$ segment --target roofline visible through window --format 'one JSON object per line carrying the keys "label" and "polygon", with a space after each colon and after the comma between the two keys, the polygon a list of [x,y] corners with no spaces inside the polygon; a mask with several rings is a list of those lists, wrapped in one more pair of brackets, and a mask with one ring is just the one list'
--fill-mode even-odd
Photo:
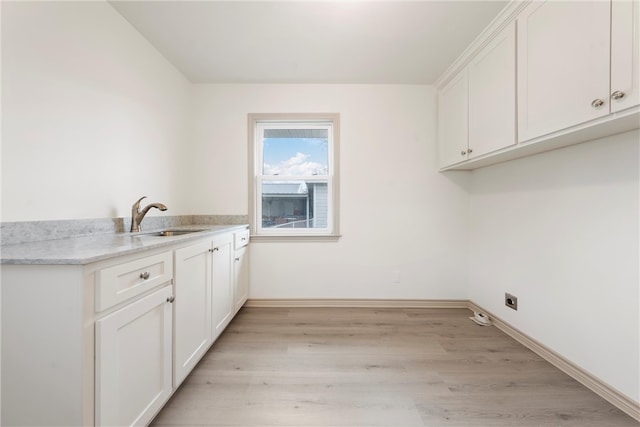
{"label": "roofline visible through window", "polygon": [[[335,241],[340,237],[339,226],[339,150],[340,128],[340,113],[248,113],[248,162],[249,204],[249,219],[252,238],[265,241],[287,240],[292,241],[306,240],[311,241]],[[255,136],[256,124],[266,122],[281,122],[285,123],[300,122],[331,122],[333,130],[333,156],[331,160],[333,164],[332,193],[331,201],[333,205],[332,216],[332,229],[323,234],[313,233],[310,229],[306,234],[302,229],[300,233],[276,235],[268,234],[256,234],[257,222],[256,196],[255,167],[256,157]]]}

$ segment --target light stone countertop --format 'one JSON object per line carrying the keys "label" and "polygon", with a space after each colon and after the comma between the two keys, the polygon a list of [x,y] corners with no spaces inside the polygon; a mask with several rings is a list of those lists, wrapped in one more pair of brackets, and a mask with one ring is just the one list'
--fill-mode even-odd
{"label": "light stone countertop", "polygon": [[0,264],[43,265],[83,265],[116,257],[171,245],[231,231],[247,230],[248,225],[242,225],[195,225],[170,227],[171,230],[203,230],[198,232],[166,237],[149,235],[155,230],[145,230],[140,233],[109,233],[86,236],[3,245],[0,248]]}

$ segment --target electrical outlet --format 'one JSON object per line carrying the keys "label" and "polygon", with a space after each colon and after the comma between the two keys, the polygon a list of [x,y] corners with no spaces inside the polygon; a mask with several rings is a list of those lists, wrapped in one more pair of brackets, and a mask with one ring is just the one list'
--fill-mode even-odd
{"label": "electrical outlet", "polygon": [[518,304],[518,300],[515,296],[508,293],[505,293],[505,305],[510,308],[517,311]]}

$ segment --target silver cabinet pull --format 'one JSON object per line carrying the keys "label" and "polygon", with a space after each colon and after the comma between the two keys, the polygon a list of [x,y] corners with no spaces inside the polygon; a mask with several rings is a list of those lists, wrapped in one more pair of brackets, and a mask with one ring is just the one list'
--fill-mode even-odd
{"label": "silver cabinet pull", "polygon": [[470,147],[467,152],[468,152],[470,155],[473,151]]}
{"label": "silver cabinet pull", "polygon": [[467,151],[463,150],[461,151],[461,155],[466,155],[467,153]]}
{"label": "silver cabinet pull", "polygon": [[173,303],[175,300],[174,296],[169,296],[171,297],[168,297],[166,301],[170,303]]}
{"label": "silver cabinet pull", "polygon": [[144,272],[140,274],[140,278],[144,280],[146,280],[150,277],[150,273],[148,272]]}
{"label": "silver cabinet pull", "polygon": [[234,259],[236,262],[240,260],[241,259],[237,257]]}
{"label": "silver cabinet pull", "polygon": [[617,90],[618,91],[614,91],[611,95],[612,99],[617,100],[622,99],[625,95],[625,93],[621,91]]}
{"label": "silver cabinet pull", "polygon": [[591,106],[595,108],[598,108],[604,105],[604,101],[600,99],[596,99],[592,101]]}

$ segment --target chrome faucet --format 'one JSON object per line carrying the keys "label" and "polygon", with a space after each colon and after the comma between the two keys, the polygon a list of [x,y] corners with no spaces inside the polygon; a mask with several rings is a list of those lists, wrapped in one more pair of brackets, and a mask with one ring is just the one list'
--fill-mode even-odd
{"label": "chrome faucet", "polygon": [[152,203],[140,210],[140,202],[147,196],[143,196],[133,204],[132,208],[131,227],[131,232],[140,232],[140,224],[143,219],[147,213],[151,208],[156,208],[162,211],[168,210],[164,204],[160,203]]}

